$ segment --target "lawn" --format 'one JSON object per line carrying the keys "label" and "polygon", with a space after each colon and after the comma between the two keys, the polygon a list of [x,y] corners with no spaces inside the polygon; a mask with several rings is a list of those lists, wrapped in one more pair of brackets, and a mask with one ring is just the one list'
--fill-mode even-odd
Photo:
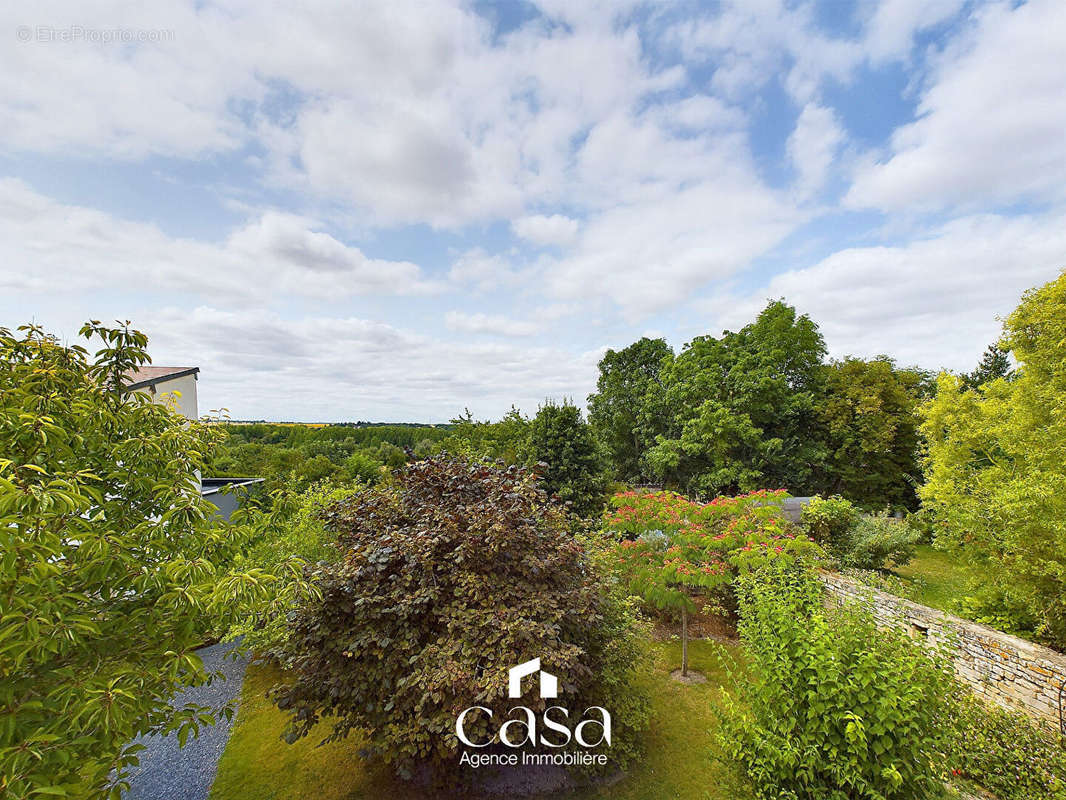
{"label": "lawn", "polygon": [[959,613],[958,602],[969,593],[972,582],[981,577],[980,571],[968,564],[957,554],[934,549],[931,545],[919,545],[914,558],[906,565],[896,568],[892,571],[901,579],[907,597],[919,603],[952,613]]}
{"label": "lawn", "polygon": [[[358,755],[363,742],[354,736],[343,742],[317,748],[320,737],[311,736],[289,746],[280,737],[286,717],[263,695],[280,677],[280,672],[269,667],[253,666],[248,669],[240,707],[230,740],[221,759],[209,800],[302,800],[311,796],[319,800],[377,800],[383,797],[425,800],[431,797],[395,780],[381,764],[366,761]],[[575,799],[611,798],[621,800],[745,800],[751,796],[715,759],[714,732],[717,724],[715,701],[727,679],[724,664],[737,653],[735,646],[707,640],[693,640],[689,645],[690,667],[708,676],[705,684],[683,685],[670,679],[669,672],[680,664],[680,643],[676,641],[654,643],[654,665],[644,679],[649,682],[653,706],[645,756],[620,782],[599,789],[585,790],[568,796]]]}

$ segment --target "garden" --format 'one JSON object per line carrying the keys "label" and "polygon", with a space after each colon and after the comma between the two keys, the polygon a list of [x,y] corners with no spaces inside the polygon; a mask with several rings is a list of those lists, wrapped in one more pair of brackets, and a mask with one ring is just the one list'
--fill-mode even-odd
{"label": "garden", "polygon": [[[0,333],[0,707],[0,789],[9,797],[121,798],[147,735],[174,735],[184,746],[223,716],[234,722],[209,795],[216,800],[254,798],[509,797],[921,799],[978,791],[1005,800],[1066,797],[1066,740],[1021,714],[983,702],[957,677],[945,648],[878,623],[868,603],[826,603],[822,573],[837,571],[1062,650],[1066,644],[1066,410],[1066,275],[1027,294],[973,374],[934,376],[881,359],[828,362],[816,324],[777,301],[739,332],[696,338],[677,355],[660,339],[605,354],[587,418],[573,403],[545,403],[531,419],[516,410],[497,423],[459,416],[448,427],[337,435],[283,434],[302,459],[277,459],[268,489],[225,521],[196,492],[199,475],[221,461],[262,455],[270,430],[252,430],[237,444],[225,426],[181,419],[174,410],[123,388],[124,375],[147,361],[147,339],[127,325],[87,324],[82,333],[100,349],[62,343],[35,326]],[[216,640],[237,641],[249,668],[237,703],[221,708],[174,702],[182,688],[212,683],[196,650]],[[305,469],[316,458],[324,476]]]}

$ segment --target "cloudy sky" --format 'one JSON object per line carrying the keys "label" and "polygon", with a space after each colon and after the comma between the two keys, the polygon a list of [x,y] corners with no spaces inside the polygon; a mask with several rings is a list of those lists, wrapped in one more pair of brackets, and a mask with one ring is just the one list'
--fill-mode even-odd
{"label": "cloudy sky", "polygon": [[745,325],[769,298],[782,297],[819,322],[833,356],[885,354],[929,368],[971,368],[1025,288],[1047,282],[1066,266],[1066,3],[1061,1],[869,0],[856,2],[576,3],[323,2],[273,4],[255,0],[154,2],[3,3],[0,48],[0,326],[35,320],[69,340],[85,318],[128,319],[151,336],[155,364],[199,365],[201,410],[226,406],[233,418],[445,421],[467,406],[479,417],[497,417],[513,404],[532,412],[544,397],[583,397],[593,388],[599,354],[650,333],[678,347],[693,336]]}

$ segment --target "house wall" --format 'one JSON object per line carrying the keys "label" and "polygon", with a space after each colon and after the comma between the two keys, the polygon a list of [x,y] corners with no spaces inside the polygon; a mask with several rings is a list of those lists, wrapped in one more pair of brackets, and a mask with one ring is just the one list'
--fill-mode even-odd
{"label": "house wall", "polygon": [[[155,388],[155,394],[151,396],[155,402],[165,403],[171,398],[175,401],[177,410],[190,420],[195,420],[199,418],[197,402],[197,383],[195,373],[174,379],[157,382],[154,386],[139,390],[151,393],[151,389]],[[180,397],[177,396],[176,392],[180,392]]]}
{"label": "house wall", "polygon": [[1066,733],[1066,655],[970,621],[879,591],[852,579],[833,573],[823,573],[822,577],[831,598],[838,602],[861,601],[870,603],[875,617],[881,625],[902,628],[914,636],[945,645],[952,657],[957,675],[981,697],[1005,707],[1022,711],[1045,727]]}

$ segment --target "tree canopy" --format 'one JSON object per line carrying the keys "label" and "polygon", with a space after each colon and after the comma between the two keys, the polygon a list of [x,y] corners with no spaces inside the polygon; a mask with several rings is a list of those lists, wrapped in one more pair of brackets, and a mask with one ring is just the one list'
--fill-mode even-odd
{"label": "tree canopy", "polygon": [[820,388],[820,366],[826,350],[816,324],[781,301],[772,301],[754,321],[737,332],[725,332],[721,337],[697,336],[674,358],[663,361],[661,384],[650,387],[648,427],[655,433],[655,444],[645,456],[652,473],[669,484],[702,495],[742,492],[764,486],[808,486],[826,450],[816,433],[814,411]]}
{"label": "tree canopy", "polygon": [[659,382],[661,369],[665,360],[673,357],[673,352],[665,340],[643,337],[633,344],[618,351],[608,350],[600,361],[596,392],[588,397],[589,420],[614,467],[615,473],[620,479],[645,480],[651,477],[644,459],[645,452],[655,443],[648,436],[653,428],[647,418],[646,399],[650,387]]}
{"label": "tree canopy", "polygon": [[177,730],[181,742],[202,723],[211,721],[210,709],[190,706],[172,710],[168,703],[178,689],[209,679],[194,651],[213,623],[235,617],[245,601],[258,600],[274,578],[261,570],[237,571],[230,566],[251,535],[249,530],[225,522],[199,493],[199,475],[218,440],[217,432],[123,387],[126,374],[147,361],[145,336],[125,325],[112,329],[91,322],[80,333],[104,344],[93,356],[81,345],[64,346],[35,326],[0,332],[0,707],[0,795],[21,799],[51,795],[118,797],[120,781],[136,760],[136,735]]}
{"label": "tree canopy", "polygon": [[996,567],[987,573],[993,580],[983,590],[997,592],[1004,607],[1020,609],[1033,618],[994,619],[997,624],[1034,625],[1036,633],[1061,647],[1066,645],[1066,460],[1062,457],[1066,435],[1066,271],[1054,281],[1026,293],[1019,307],[1005,320],[1003,344],[1019,364],[1014,378],[997,377],[968,392],[958,377],[944,373],[937,380],[937,396],[924,407],[922,429],[928,441],[925,483],[919,492],[936,523],[936,535],[941,545],[961,545],[973,558],[988,560]]}

